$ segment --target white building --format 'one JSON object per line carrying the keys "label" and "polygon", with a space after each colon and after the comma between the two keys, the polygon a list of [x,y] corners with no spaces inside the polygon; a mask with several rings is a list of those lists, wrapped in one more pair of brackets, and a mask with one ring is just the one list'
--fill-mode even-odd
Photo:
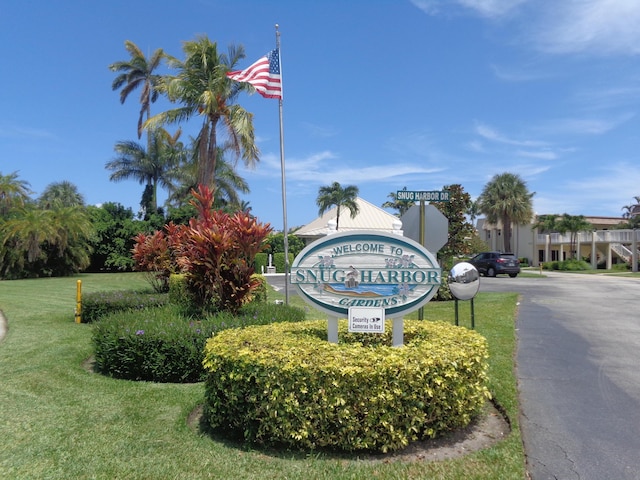
{"label": "white building", "polygon": [[[589,232],[581,232],[577,234],[575,245],[571,245],[571,236],[569,232],[565,234],[553,233],[541,233],[530,224],[526,225],[512,225],[512,236],[511,240],[512,252],[520,258],[527,258],[530,265],[537,266],[542,262],[570,259],[574,252],[581,258],[586,258],[595,269],[598,263],[604,262],[608,270],[615,263],[631,263],[633,270],[637,272],[638,256],[638,245],[640,245],[640,230],[613,229],[618,225],[624,223],[625,219],[618,217],[584,217],[587,221],[593,225],[593,230]],[[500,223],[496,225],[490,224],[484,219],[478,219],[477,227],[480,238],[488,244],[491,250],[504,251],[504,239],[502,235],[502,227]]]}

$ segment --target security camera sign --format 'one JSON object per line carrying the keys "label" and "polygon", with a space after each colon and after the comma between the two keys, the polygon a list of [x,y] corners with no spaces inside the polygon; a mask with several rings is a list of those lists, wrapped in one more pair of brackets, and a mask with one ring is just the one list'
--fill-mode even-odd
{"label": "security camera sign", "polygon": [[368,333],[384,333],[385,329],[385,312],[384,308],[373,308],[351,307],[349,310],[349,321],[348,328],[349,332]]}

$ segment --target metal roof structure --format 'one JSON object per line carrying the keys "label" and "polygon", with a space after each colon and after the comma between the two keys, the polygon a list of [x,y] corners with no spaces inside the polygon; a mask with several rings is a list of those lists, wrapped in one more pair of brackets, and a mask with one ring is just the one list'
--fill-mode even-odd
{"label": "metal roof structure", "polygon": [[[357,196],[356,201],[359,208],[359,213],[352,219],[350,210],[343,206],[340,210],[340,218],[338,228],[339,232],[362,230],[375,230],[385,232],[398,232],[402,227],[399,218]],[[295,235],[306,240],[313,240],[326,235],[330,232],[335,233],[335,223],[337,215],[337,207],[332,207],[321,216],[294,232]]]}

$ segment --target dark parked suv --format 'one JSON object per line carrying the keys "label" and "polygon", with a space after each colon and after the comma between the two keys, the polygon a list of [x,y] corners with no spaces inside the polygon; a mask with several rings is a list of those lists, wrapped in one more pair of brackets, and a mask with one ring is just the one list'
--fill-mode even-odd
{"label": "dark parked suv", "polygon": [[520,263],[518,259],[515,255],[509,253],[491,252],[483,252],[470,259],[469,263],[475,266],[480,274],[490,277],[494,277],[498,274],[507,274],[511,277],[516,277],[520,271]]}

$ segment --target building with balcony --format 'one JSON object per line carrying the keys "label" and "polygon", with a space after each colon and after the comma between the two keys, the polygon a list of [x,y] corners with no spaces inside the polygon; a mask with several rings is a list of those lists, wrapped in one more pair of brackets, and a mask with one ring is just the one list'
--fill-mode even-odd
{"label": "building with balcony", "polygon": [[[626,221],[622,217],[585,217],[588,222],[592,224],[594,230],[587,232],[579,232],[575,237],[573,243],[570,232],[564,234],[549,232],[540,232],[530,225],[512,225],[512,252],[520,258],[526,258],[531,266],[539,266],[541,262],[560,261],[573,257],[574,253],[576,257],[586,259],[595,269],[600,264],[609,270],[615,263],[630,263],[633,271],[638,271],[638,260],[640,240],[640,230],[613,229]],[[477,228],[480,238],[488,244],[491,250],[504,251],[504,240],[502,236],[502,226],[490,224],[483,218],[477,221]]]}

